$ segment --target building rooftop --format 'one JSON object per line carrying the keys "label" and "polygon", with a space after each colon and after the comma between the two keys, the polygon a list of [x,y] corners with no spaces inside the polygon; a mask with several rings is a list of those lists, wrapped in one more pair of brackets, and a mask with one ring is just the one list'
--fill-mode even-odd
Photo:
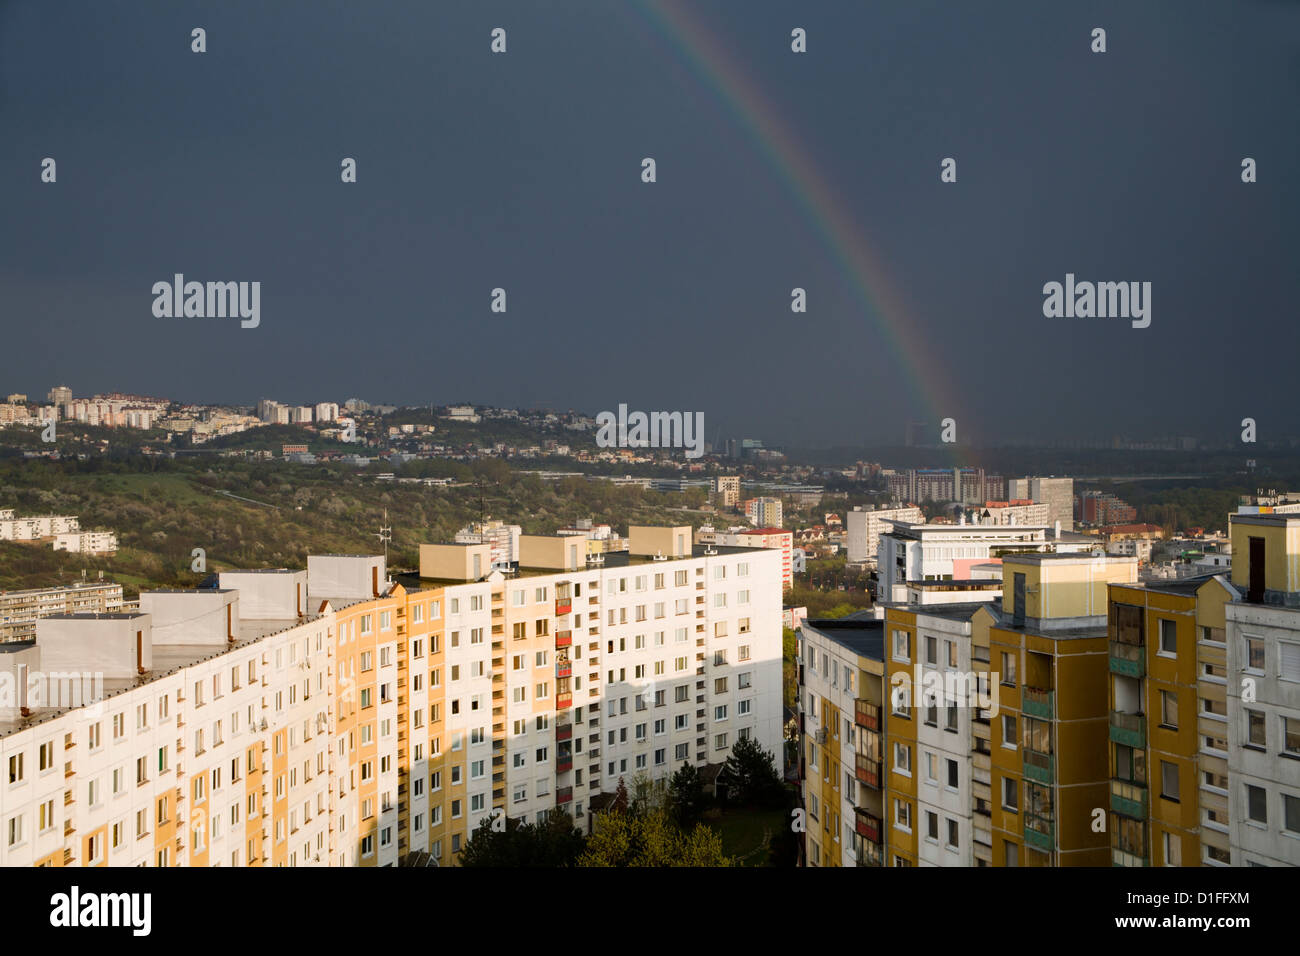
{"label": "building rooftop", "polygon": [[922,616],[934,617],[960,621],[969,620],[971,616],[981,608],[996,609],[998,599],[992,596],[987,600],[923,605],[911,604],[903,602],[882,602],[880,606],[890,609],[898,610]]}
{"label": "building rooftop", "polygon": [[[186,667],[224,655],[266,637],[318,619],[319,615],[309,614],[302,617],[288,620],[241,621],[237,639],[224,644],[196,645],[152,644],[152,668],[144,674],[130,679],[106,679],[102,681],[103,700],[107,700],[129,690],[169,676]],[[34,711],[30,717],[13,720],[0,720],[0,738],[37,725],[77,708],[42,708]],[[51,616],[62,619],[131,618],[148,615],[131,614],[109,615],[79,614]],[[7,653],[36,646],[36,640],[0,644],[0,651]]]}
{"label": "building rooftop", "polygon": [[[633,555],[626,551],[601,552],[598,556],[604,560],[600,563],[586,563],[582,566],[571,570],[538,567],[516,566],[509,571],[498,569],[489,572],[476,581],[458,578],[423,578],[416,572],[396,573],[392,575],[394,583],[400,583],[409,590],[432,587],[477,583],[487,580],[493,573],[501,573],[506,581],[540,576],[577,575],[602,569],[637,567],[669,563],[675,560],[722,556],[753,556],[755,549],[739,546],[699,544],[692,546],[691,553],[678,558],[670,556],[660,559],[650,555]],[[777,549],[757,549],[770,550],[777,554]]]}
{"label": "building rooftop", "polygon": [[78,612],[76,613],[67,613],[53,614],[44,616],[39,620],[130,620],[150,616],[145,612]]}
{"label": "building rooftop", "polygon": [[864,619],[854,617],[850,619],[805,619],[799,627],[813,630],[833,642],[860,656],[877,661],[883,661],[884,634],[884,620]]}

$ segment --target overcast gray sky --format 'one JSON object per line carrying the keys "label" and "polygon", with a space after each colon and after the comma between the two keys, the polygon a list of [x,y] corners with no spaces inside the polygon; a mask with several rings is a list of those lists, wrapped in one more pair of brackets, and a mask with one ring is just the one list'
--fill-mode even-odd
{"label": "overcast gray sky", "polygon": [[[956,417],[961,437],[1233,432],[1249,414],[1267,437],[1296,432],[1295,378],[1300,270],[1300,4],[1283,2],[961,3],[806,0],[474,2],[78,2],[0,1],[0,391],[129,390],[195,401],[454,401],[586,409],[703,410],[708,434],[804,444],[901,440],[904,421]],[[180,271],[189,279],[261,281],[261,326],[249,330],[232,320],[155,318],[151,285]],[[1042,286],[1070,273],[1082,280],[1152,282],[1151,327],[1138,330],[1122,319],[1045,319]],[[359,182],[340,183],[341,158],[356,157]],[[507,29],[507,53],[489,52],[491,28]],[[807,289],[808,313],[790,313],[793,287]],[[1241,183],[1242,157],[1258,161],[1258,183]],[[57,184],[40,182],[42,158],[57,159]],[[940,183],[942,158],[957,159],[957,183]],[[207,29],[207,53],[191,53],[191,28]],[[489,311],[492,288],[507,289],[507,313]],[[1106,28],[1107,53],[1090,52],[1092,28]],[[807,30],[807,54],[790,51],[792,28]],[[658,182],[640,182],[645,156],[656,158]]]}

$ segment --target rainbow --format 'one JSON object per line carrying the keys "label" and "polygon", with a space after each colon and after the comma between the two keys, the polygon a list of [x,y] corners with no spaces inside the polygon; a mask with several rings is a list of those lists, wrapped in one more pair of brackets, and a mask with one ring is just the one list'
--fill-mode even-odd
{"label": "rainbow", "polygon": [[641,0],[636,5],[646,19],[680,55],[687,67],[705,82],[753,138],[772,167],[791,192],[814,230],[845,274],[859,301],[901,370],[916,411],[937,430],[942,417],[956,416],[960,405],[944,390],[949,378],[926,349],[923,340],[924,326],[909,315],[902,295],[891,280],[882,259],[859,227],[835,199],[836,193],[797,134],[716,35],[679,0]]}

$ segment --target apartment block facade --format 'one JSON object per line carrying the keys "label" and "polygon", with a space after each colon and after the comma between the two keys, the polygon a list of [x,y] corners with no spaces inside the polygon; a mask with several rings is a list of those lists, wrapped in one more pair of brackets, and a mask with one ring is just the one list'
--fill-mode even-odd
{"label": "apartment block facade", "polygon": [[736,739],[751,735],[776,755],[781,747],[781,596],[779,551],[691,547],[689,529],[633,528],[629,551],[589,557],[574,538],[522,538],[520,571],[490,570],[490,545],[425,546],[420,573],[390,582],[380,556],[312,555],[307,570],[223,571],[214,590],[142,592],[138,613],[54,615],[39,622],[36,640],[0,645],[0,678],[21,689],[45,674],[59,686],[100,674],[101,690],[90,705],[52,710],[22,690],[0,714],[0,865],[389,866],[418,851],[450,865],[480,822],[500,814],[535,821],[563,808],[585,829],[592,800],[618,786],[658,787],[685,761],[703,768],[722,763]]}

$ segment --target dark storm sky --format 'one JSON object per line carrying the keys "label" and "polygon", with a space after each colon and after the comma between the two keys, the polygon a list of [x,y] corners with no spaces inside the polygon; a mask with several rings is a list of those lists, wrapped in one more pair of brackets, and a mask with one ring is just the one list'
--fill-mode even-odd
{"label": "dark storm sky", "polygon": [[[197,401],[387,401],[704,411],[707,433],[803,444],[900,440],[905,420],[956,417],[960,438],[1234,432],[1252,415],[1266,438],[1296,431],[1297,304],[1300,300],[1300,4],[1281,2],[960,3],[739,0],[688,5],[764,105],[790,131],[906,300],[893,314],[873,313],[773,157],[782,145],[761,142],[651,5],[610,0],[538,2],[67,2],[0,2],[0,392],[127,390]],[[235,320],[154,318],[150,287],[179,271],[189,279],[261,281],[261,327],[244,331]],[[1041,286],[1070,272],[1082,279],[1152,282],[1152,326],[1137,331],[1122,319],[1044,319]],[[919,383],[880,331],[900,321],[923,350]],[[790,314],[791,287],[808,289],[809,313]],[[358,159],[359,183],[339,182],[342,157]],[[808,30],[808,54],[789,52],[791,28]],[[491,55],[489,31],[507,28],[508,53]],[[490,289],[507,288],[508,313],[489,312]],[[939,161],[957,158],[958,183],[939,182]],[[1259,161],[1259,183],[1239,181],[1244,156]],[[658,183],[639,182],[643,156],[657,159]],[[192,27],[207,29],[208,53],[190,53]],[[58,184],[38,180],[44,156],[57,159]],[[1090,30],[1107,29],[1108,53],[1090,53]]]}

